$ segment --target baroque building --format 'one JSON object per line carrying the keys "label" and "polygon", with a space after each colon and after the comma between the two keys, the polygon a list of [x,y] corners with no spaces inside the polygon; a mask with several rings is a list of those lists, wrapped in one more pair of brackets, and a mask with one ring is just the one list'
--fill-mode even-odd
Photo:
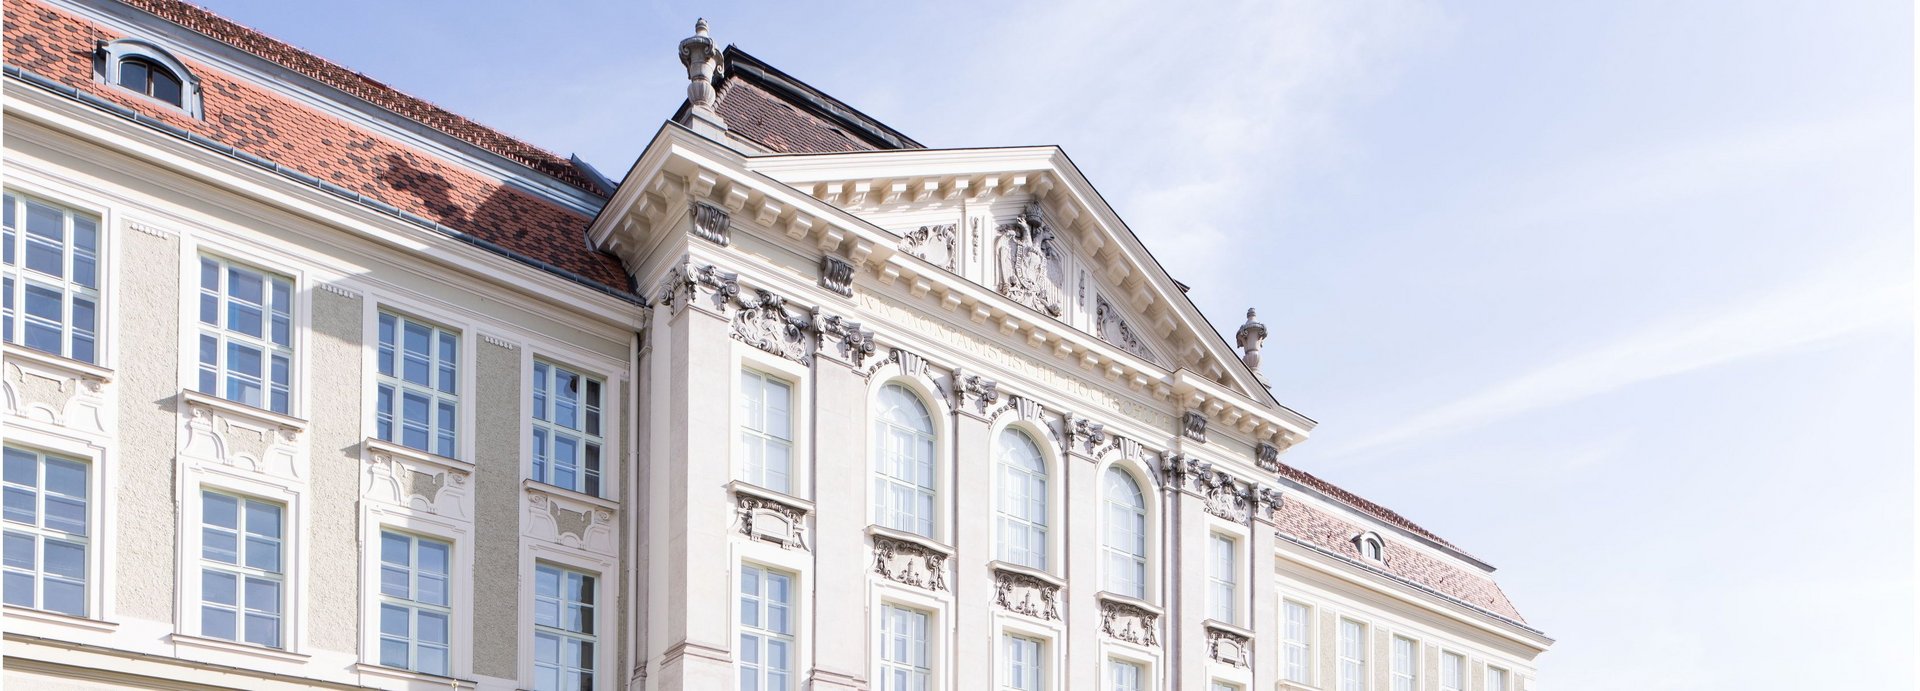
{"label": "baroque building", "polygon": [[1315,422],[1279,403],[1259,371],[1265,328],[1253,313],[1227,343],[1058,147],[934,150],[699,29],[678,46],[689,94],[618,181],[177,0],[5,0],[4,676],[9,688],[1144,690],[1526,691],[1550,639],[1526,623],[1493,580],[1491,566],[1397,514],[1282,461]]}

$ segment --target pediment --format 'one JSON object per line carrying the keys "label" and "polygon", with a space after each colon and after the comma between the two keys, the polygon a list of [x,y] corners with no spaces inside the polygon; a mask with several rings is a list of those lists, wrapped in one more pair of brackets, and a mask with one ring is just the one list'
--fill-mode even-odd
{"label": "pediment", "polygon": [[1140,360],[1166,371],[1185,369],[1256,400],[1273,402],[1271,395],[1196,308],[1057,147],[1028,147],[1011,149],[887,151],[824,155],[752,157],[748,167],[895,235],[894,253],[924,261],[924,269],[960,276],[1002,296],[1039,316],[1085,332]]}

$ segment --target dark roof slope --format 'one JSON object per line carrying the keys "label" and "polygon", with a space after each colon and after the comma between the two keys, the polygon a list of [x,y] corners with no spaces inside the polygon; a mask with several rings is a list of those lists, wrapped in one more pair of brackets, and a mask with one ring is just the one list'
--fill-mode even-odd
{"label": "dark roof slope", "polygon": [[259,57],[478,147],[520,163],[582,190],[604,196],[589,179],[564,158],[385,85],[373,79],[193,5],[177,0],[120,0],[126,4]]}
{"label": "dark roof slope", "polygon": [[196,119],[175,108],[94,79],[93,56],[97,42],[122,38],[118,33],[32,0],[5,0],[4,62],[71,88],[96,100],[141,114],[158,123],[235,149],[485,241],[520,256],[624,294],[630,282],[618,258],[589,249],[584,234],[589,218],[499,180],[390,138],[204,64],[186,61],[202,85],[203,117]]}
{"label": "dark roof slope", "polygon": [[[924,148],[920,143],[807,84],[788,75],[733,46],[727,46],[716,82],[717,96],[715,106],[730,132],[778,153],[819,153]],[[685,123],[686,109],[684,103],[674,120]]]}

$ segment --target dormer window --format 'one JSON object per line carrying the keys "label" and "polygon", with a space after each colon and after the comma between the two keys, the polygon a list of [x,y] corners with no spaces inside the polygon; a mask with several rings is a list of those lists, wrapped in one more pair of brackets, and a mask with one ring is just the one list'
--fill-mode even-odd
{"label": "dormer window", "polygon": [[1367,532],[1354,538],[1357,549],[1363,560],[1376,563],[1384,563],[1384,543],[1377,533]]}
{"label": "dormer window", "polygon": [[96,76],[101,80],[158,102],[177,108],[194,117],[201,116],[200,91],[198,81],[185,65],[166,51],[151,43],[134,38],[99,43],[96,55]]}
{"label": "dormer window", "polygon": [[118,70],[118,82],[120,86],[168,103],[177,107],[182,105],[182,81],[165,67],[145,58],[135,57],[121,58]]}

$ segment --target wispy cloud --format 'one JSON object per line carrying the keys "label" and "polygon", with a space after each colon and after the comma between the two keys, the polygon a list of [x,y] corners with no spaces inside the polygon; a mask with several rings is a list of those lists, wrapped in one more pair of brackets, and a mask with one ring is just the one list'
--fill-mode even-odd
{"label": "wispy cloud", "polygon": [[1860,275],[1858,267],[1873,264],[1866,260],[1844,263],[1777,290],[1769,291],[1724,309],[1678,315],[1642,327],[1622,337],[1535,368],[1503,382],[1425,411],[1381,432],[1333,450],[1334,457],[1355,457],[1492,424],[1529,412],[1619,390],[1630,386],[1832,341],[1912,319],[1912,283],[1908,277]]}

